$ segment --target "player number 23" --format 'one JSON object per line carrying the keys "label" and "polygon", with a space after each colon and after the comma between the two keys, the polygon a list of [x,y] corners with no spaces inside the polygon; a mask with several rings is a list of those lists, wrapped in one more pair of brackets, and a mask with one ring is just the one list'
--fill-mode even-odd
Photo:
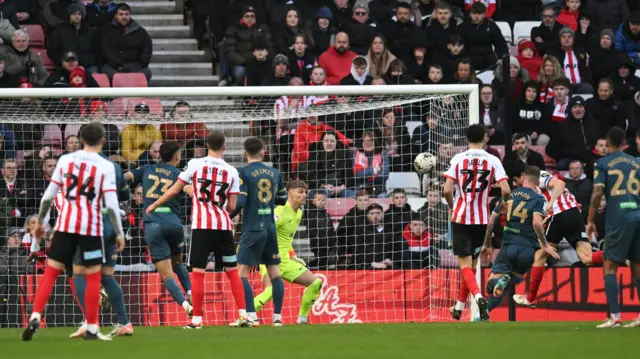
{"label": "player number 23", "polygon": [[148,198],[152,198],[156,199],[160,197],[160,195],[156,193],[156,189],[162,184],[160,191],[161,193],[165,193],[170,187],[173,183],[173,181],[169,179],[164,178],[160,178],[156,175],[149,175],[148,178],[154,182],[150,189],[147,191],[146,196]]}
{"label": "player number 23", "polygon": [[513,209],[513,200],[509,200],[508,202],[507,200],[507,221],[510,221],[512,216],[515,216],[516,218],[520,218],[520,223],[524,223],[528,217],[528,213],[527,209],[522,208],[525,206],[526,202],[521,202],[517,205],[515,209]]}
{"label": "player number 23", "polygon": [[626,195],[628,191],[628,193],[633,195],[637,195],[640,191],[640,181],[636,177],[636,170],[631,170],[629,174],[629,178],[626,178],[626,188],[621,188],[625,179],[624,173],[620,170],[610,170],[607,172],[608,176],[615,176],[616,178],[615,182],[611,189],[611,196]]}

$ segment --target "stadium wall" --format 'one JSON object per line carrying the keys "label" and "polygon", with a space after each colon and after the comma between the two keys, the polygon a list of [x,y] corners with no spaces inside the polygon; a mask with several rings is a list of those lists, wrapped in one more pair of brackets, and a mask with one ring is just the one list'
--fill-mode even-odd
{"label": "stadium wall", "polygon": [[[328,271],[315,273],[324,281],[323,291],[313,307],[311,318],[313,323],[365,323],[450,321],[448,310],[457,294],[458,270],[434,269],[430,270],[348,271]],[[539,292],[538,308],[534,310],[523,308],[517,310],[517,321],[563,321],[600,320],[606,315],[607,307],[601,268],[554,268],[547,271]],[[152,326],[178,326],[187,322],[188,318],[174,303],[162,286],[159,276],[155,273],[116,275],[122,285],[132,322]],[[19,277],[12,287],[19,283],[20,291],[0,288],[3,297],[0,303],[0,327],[23,326],[27,318],[26,314],[34,298],[35,288],[41,276],[24,275]],[[237,314],[228,283],[223,273],[206,273],[205,325],[223,325],[236,319]],[[55,303],[49,303],[45,323],[50,326],[63,326],[79,322],[81,317],[64,277],[60,277],[55,289]],[[640,301],[637,297],[629,271],[621,270],[618,275],[621,291],[620,298],[624,313],[640,313]],[[283,316],[287,324],[295,321],[303,291],[301,286],[287,284]],[[492,321],[506,321],[508,317],[507,307],[504,303],[490,314]],[[260,314],[263,320],[271,317],[271,303]],[[516,287],[517,293],[525,293],[528,287],[528,280]],[[261,288],[258,276],[254,275],[254,288]],[[103,324],[111,321],[110,314],[103,314]],[[488,272],[485,268],[482,278],[487,278]]]}

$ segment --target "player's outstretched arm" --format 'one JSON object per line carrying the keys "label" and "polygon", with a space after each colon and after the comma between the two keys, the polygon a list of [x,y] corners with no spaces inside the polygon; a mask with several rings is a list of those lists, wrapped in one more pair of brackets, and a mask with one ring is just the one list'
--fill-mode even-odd
{"label": "player's outstretched arm", "polygon": [[552,210],[553,206],[562,193],[563,193],[566,186],[565,182],[557,178],[552,178],[548,185],[548,186],[552,191],[551,197],[547,205],[546,211],[549,212]]}
{"label": "player's outstretched arm", "polygon": [[160,206],[172,199],[178,195],[182,192],[187,183],[181,180],[178,180],[157,200],[153,203],[147,207],[146,213],[148,214],[152,212]]}
{"label": "player's outstretched arm", "polygon": [[503,201],[503,203],[505,203],[509,200],[511,192],[511,190],[509,186],[508,180],[503,180],[499,182],[499,183],[501,190],[502,197]]}
{"label": "player's outstretched arm", "polygon": [[535,232],[537,236],[542,249],[554,258],[559,259],[560,257],[555,248],[549,244],[546,238],[545,231],[543,223],[543,215],[539,213],[534,213],[533,218],[533,227]]}

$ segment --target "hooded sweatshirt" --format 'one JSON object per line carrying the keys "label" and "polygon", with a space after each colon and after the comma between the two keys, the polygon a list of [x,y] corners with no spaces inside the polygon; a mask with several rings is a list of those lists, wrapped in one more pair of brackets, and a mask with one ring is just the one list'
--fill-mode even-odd
{"label": "hooded sweatshirt", "polygon": [[341,79],[340,85],[371,85],[373,78],[369,75],[370,69],[370,64],[367,58],[363,56],[358,56],[355,58],[361,58],[365,60],[367,64],[365,72],[363,76],[358,76],[355,66],[352,61],[351,67],[350,74]]}

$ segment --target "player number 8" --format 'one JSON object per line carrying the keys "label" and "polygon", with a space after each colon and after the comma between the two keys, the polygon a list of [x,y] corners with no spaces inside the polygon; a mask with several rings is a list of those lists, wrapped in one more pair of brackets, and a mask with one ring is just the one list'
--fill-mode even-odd
{"label": "player number 8", "polygon": [[270,180],[264,178],[259,180],[257,184],[258,188],[258,198],[261,202],[266,203],[271,201],[273,195],[272,194],[271,187],[272,189],[272,184]]}

